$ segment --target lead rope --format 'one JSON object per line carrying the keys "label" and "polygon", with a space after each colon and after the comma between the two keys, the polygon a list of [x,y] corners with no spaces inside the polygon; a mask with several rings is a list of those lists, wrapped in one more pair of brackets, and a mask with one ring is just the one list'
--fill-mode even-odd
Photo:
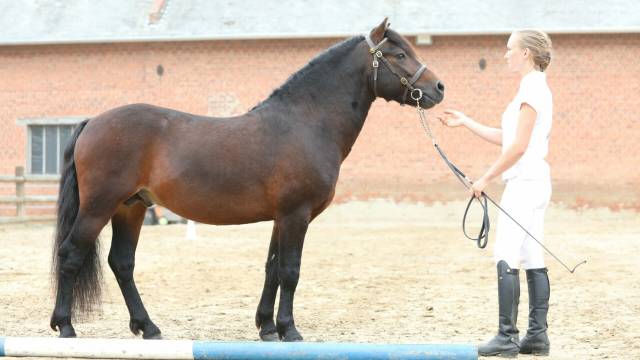
{"label": "lead rope", "polygon": [[[481,200],[472,195],[468,202],[463,216],[462,225],[462,229],[464,234],[469,240],[476,241],[478,248],[485,248],[488,242],[488,236],[490,228],[490,222],[488,214],[487,198],[485,195]],[[470,179],[450,161],[439,146],[428,124],[424,111],[419,104],[419,100],[417,100],[417,108],[420,122],[424,131],[432,140],[433,145],[445,163],[451,170],[458,180],[468,189],[470,189],[472,183]],[[466,228],[466,220],[471,205],[474,199],[478,201],[483,209],[482,224],[479,232],[478,237],[474,238],[468,235]]]}
{"label": "lead rope", "polygon": [[[525,228],[483,191],[482,196],[482,201],[474,196],[471,197],[466,207],[462,222],[462,226],[464,234],[468,239],[476,241],[479,248],[485,248],[487,244],[490,224],[488,214],[487,199],[514,222],[529,236],[534,240],[549,254],[555,259],[568,271],[573,274],[579,266],[586,263],[586,259],[578,263],[572,268],[570,268],[537,239]],[[436,139],[431,130],[425,115],[424,110],[420,105],[420,101],[422,94],[420,90],[419,96],[414,97],[413,91],[411,94],[412,99],[416,102],[416,106],[420,122],[424,131],[431,140],[433,145],[446,164],[462,184],[469,190],[473,182],[464,175],[446,156],[439,146]],[[483,208],[483,221],[478,238],[471,238],[466,231],[466,219],[470,206],[474,199],[477,199]]]}

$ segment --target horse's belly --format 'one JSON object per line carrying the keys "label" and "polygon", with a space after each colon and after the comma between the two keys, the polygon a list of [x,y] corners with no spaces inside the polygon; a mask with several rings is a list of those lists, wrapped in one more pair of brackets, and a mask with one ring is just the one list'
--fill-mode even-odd
{"label": "horse's belly", "polygon": [[243,209],[230,209],[232,208],[221,209],[218,207],[214,209],[204,209],[204,211],[198,212],[198,209],[194,208],[184,212],[184,214],[178,214],[184,217],[199,222],[214,225],[233,225],[253,223],[262,221],[273,220],[273,217],[259,211],[254,211]]}
{"label": "horse's belly", "polygon": [[244,224],[274,219],[273,213],[265,196],[258,191],[249,191],[245,193],[236,193],[232,194],[208,191],[200,189],[191,189],[182,191],[174,189],[170,191],[151,191],[155,202],[181,216],[198,222],[217,225]]}

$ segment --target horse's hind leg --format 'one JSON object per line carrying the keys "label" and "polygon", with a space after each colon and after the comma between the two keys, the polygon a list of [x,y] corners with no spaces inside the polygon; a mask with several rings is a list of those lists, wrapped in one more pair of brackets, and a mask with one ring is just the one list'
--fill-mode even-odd
{"label": "horse's hind leg", "polygon": [[265,266],[265,280],[262,294],[256,314],[256,325],[260,331],[260,338],[264,341],[276,341],[279,339],[273,318],[274,312],[274,307],[278,286],[278,230],[277,223],[274,222],[273,230],[266,263]]}
{"label": "horse's hind leg", "polygon": [[94,304],[98,303],[100,299],[100,279],[101,281],[98,252],[96,248],[98,235],[108,220],[108,216],[90,213],[80,210],[68,235],[61,244],[56,254],[58,259],[54,259],[56,270],[56,299],[55,306],[50,323],[52,329],[61,331],[59,337],[75,337],[76,333],[71,323],[73,308],[86,312],[91,310]]}
{"label": "horse's hind leg", "polygon": [[146,209],[141,203],[137,203],[130,207],[121,206],[112,218],[112,227],[113,231],[112,242],[108,260],[110,266],[116,278],[122,293],[130,315],[130,330],[137,336],[142,330],[144,339],[157,338],[161,338],[161,333],[158,327],[151,321],[147,312],[142,302],[134,281],[133,275],[135,263],[135,253],[140,232]]}

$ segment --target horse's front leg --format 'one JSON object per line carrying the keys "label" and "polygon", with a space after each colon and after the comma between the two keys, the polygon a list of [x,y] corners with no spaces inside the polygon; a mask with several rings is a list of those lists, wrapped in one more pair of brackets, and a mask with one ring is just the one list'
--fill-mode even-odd
{"label": "horse's front leg", "polygon": [[262,294],[256,314],[256,327],[260,330],[259,335],[262,341],[279,341],[273,317],[274,313],[274,307],[278,286],[278,239],[279,239],[277,222],[274,222],[273,230],[267,258],[265,266],[265,280]]}
{"label": "horse's front leg", "polygon": [[279,232],[279,253],[278,276],[280,288],[280,299],[276,322],[279,337],[284,341],[301,341],[303,338],[296,329],[293,316],[293,305],[294,295],[299,278],[300,267],[301,263],[301,255],[305,236],[310,220],[310,212],[306,211],[299,211],[294,213],[290,214],[276,220]]}

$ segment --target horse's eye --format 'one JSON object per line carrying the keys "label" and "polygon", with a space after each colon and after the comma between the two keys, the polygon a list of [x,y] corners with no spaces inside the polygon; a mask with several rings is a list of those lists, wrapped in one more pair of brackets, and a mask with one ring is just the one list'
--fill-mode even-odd
{"label": "horse's eye", "polygon": [[405,57],[405,54],[401,53],[398,54],[394,56],[399,60],[401,60],[405,59],[406,55]]}

